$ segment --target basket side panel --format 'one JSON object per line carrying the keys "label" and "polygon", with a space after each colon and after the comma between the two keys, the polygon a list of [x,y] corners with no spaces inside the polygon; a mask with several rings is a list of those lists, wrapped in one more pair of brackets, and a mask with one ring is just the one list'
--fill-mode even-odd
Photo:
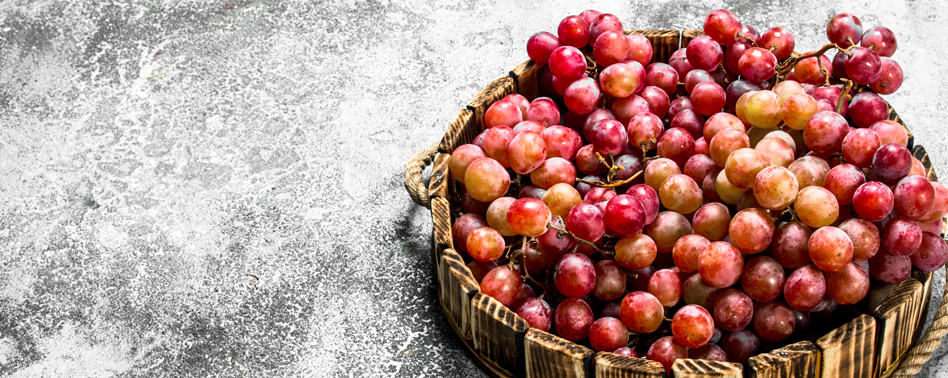
{"label": "basket side panel", "polygon": [[440,255],[444,249],[453,248],[453,243],[451,233],[451,225],[450,204],[447,198],[437,197],[431,198],[431,208],[433,229],[432,240],[432,257],[435,262],[434,267],[437,273],[441,262]]}
{"label": "basket side panel", "polygon": [[651,43],[653,48],[652,63],[660,62],[667,63],[669,58],[673,52],[679,48],[681,34],[679,30],[661,29],[659,30],[626,30],[624,34],[640,34],[645,36]]}
{"label": "basket side panel", "polygon": [[595,372],[595,378],[651,378],[666,377],[664,368],[660,363],[642,358],[634,358],[607,352],[597,352],[594,358]]}
{"label": "basket side panel", "polygon": [[592,364],[593,350],[534,328],[530,328],[524,339],[525,357],[525,368],[526,376],[532,378],[552,378],[556,377],[573,378],[593,377]]}
{"label": "basket side panel", "polygon": [[876,366],[881,377],[888,377],[911,346],[921,316],[924,291],[922,284],[915,279],[910,277],[896,286],[873,312],[878,331],[878,349]]}
{"label": "basket side panel", "polygon": [[820,365],[821,361],[820,349],[810,341],[802,341],[765,353],[754,356],[748,360],[746,372],[749,378],[775,378],[798,377],[819,377],[821,373]]}
{"label": "basket side panel", "polygon": [[472,302],[472,332],[474,347],[477,352],[502,368],[518,376],[522,376],[524,369],[524,336],[530,327],[527,322],[496,300],[485,294],[477,293]]}
{"label": "basket side panel", "polygon": [[473,120],[473,112],[468,109],[462,109],[456,118],[452,121],[439,146],[439,151],[450,154],[459,146],[466,143],[470,143],[478,135],[479,131]]}
{"label": "basket side panel", "polygon": [[450,155],[446,153],[441,153],[437,153],[433,162],[431,176],[429,183],[429,197],[434,198],[435,197],[449,199],[449,187],[450,180],[453,180],[449,171],[449,165]]}
{"label": "basket side panel", "polygon": [[821,337],[816,344],[820,348],[822,357],[821,365],[822,371],[822,377],[837,377],[844,378],[871,377],[874,372],[876,324],[873,318],[866,315],[860,316]]}
{"label": "basket side panel", "polygon": [[705,34],[702,30],[683,30],[682,32],[681,43],[680,48],[686,48],[690,41],[696,37]]}
{"label": "basket side panel", "polygon": [[743,378],[743,373],[742,364],[736,363],[724,362],[709,360],[683,359],[677,359],[672,366],[672,370],[674,378]]}
{"label": "basket side panel", "polygon": [[471,317],[471,302],[473,298],[479,291],[479,286],[470,271],[464,264],[460,256],[453,249],[447,249],[442,252],[440,263],[441,279],[441,303],[443,312],[457,334],[463,339],[468,340],[472,338],[470,321]]}
{"label": "basket side panel", "polygon": [[542,65],[536,63],[531,60],[527,60],[519,65],[509,72],[509,76],[514,80],[515,86],[515,92],[518,93],[531,101],[540,96],[540,91],[538,86],[539,80],[539,75]]}
{"label": "basket side panel", "polygon": [[505,75],[493,81],[489,84],[474,97],[468,105],[468,109],[472,111],[474,122],[477,126],[477,132],[487,129],[484,121],[484,116],[488,108],[496,101],[501,99],[507,95],[515,92],[516,85],[511,77]]}

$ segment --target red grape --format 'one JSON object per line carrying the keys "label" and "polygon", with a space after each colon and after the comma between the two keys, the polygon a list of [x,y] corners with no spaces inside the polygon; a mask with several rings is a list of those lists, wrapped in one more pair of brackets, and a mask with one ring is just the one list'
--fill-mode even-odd
{"label": "red grape", "polygon": [[589,41],[589,25],[582,17],[576,16],[568,16],[560,22],[557,33],[561,44],[565,46],[570,46],[576,48],[581,48],[587,45]]}
{"label": "red grape", "polygon": [[813,265],[807,265],[793,271],[785,281],[784,290],[784,298],[789,306],[798,311],[809,311],[817,306],[822,300],[827,290],[827,283],[822,271]]}
{"label": "red grape", "polygon": [[716,202],[712,202],[704,205],[698,209],[693,218],[693,231],[697,234],[706,238],[710,241],[721,241],[727,235],[731,218],[728,208],[724,205]]}
{"label": "red grape", "polygon": [[862,47],[870,48],[882,57],[891,57],[897,49],[897,42],[894,33],[888,28],[879,26],[868,29],[862,36],[860,43]]}
{"label": "red grape", "polygon": [[612,198],[607,202],[604,218],[606,226],[611,230],[622,236],[634,235],[640,231],[644,225],[645,217],[645,209],[638,200],[628,195],[623,194]]}
{"label": "red grape", "polygon": [[807,146],[813,151],[820,153],[825,153],[834,152],[840,150],[842,145],[843,140],[849,132],[849,126],[844,117],[837,113],[824,111],[814,114],[806,123],[804,129],[804,139]]}
{"label": "red grape", "polygon": [[752,259],[744,266],[741,281],[744,292],[754,300],[760,302],[771,302],[782,294],[785,282],[785,274],[783,268],[776,260],[766,256],[759,256]]}
{"label": "red grape", "polygon": [[603,91],[608,95],[619,98],[626,97],[632,94],[644,85],[645,71],[636,61],[632,63],[616,63],[607,67],[600,72],[599,82]]}
{"label": "red grape", "polygon": [[[692,39],[689,43],[686,50],[687,61],[695,68],[709,71],[714,70],[717,66],[723,62],[723,51],[719,43],[707,35],[699,35]],[[680,72],[680,76],[685,74]]]}
{"label": "red grape", "polygon": [[885,218],[894,209],[894,195],[887,185],[877,181],[870,181],[860,186],[853,195],[853,208],[860,217],[868,221],[873,222],[879,221]]}
{"label": "red grape", "polygon": [[651,294],[641,291],[636,291],[628,294],[623,298],[621,305],[620,315],[622,322],[630,331],[638,333],[651,333],[657,330],[661,324],[663,319],[664,309],[658,299]]}
{"label": "red grape", "polygon": [[559,124],[561,117],[560,112],[555,102],[548,97],[538,97],[531,102],[526,114],[525,118],[539,123],[547,127]]}
{"label": "red grape", "polygon": [[752,321],[754,308],[753,301],[748,295],[741,291],[736,289],[726,289],[718,295],[714,303],[714,319],[717,326],[728,331],[738,331],[743,329]]}
{"label": "red grape", "polygon": [[589,336],[590,344],[595,351],[612,351],[624,346],[628,343],[629,335],[627,327],[618,319],[611,317],[604,317],[594,321],[589,329]]}
{"label": "red grape", "polygon": [[[797,63],[793,70],[799,82],[817,85],[823,85],[826,81],[826,77],[833,74],[833,66],[829,58],[821,54],[819,57],[812,57],[801,60]],[[825,76],[820,69],[820,64],[827,71]],[[804,55],[808,55],[815,52],[811,51],[803,54]]]}
{"label": "red grape", "polygon": [[671,211],[665,211],[658,214],[654,222],[649,225],[646,234],[654,240],[659,252],[664,253],[671,253],[676,242],[682,237],[692,233],[692,227],[686,218],[681,214]]}
{"label": "red grape", "polygon": [[948,258],[948,246],[945,240],[934,234],[924,233],[921,245],[915,253],[910,256],[912,264],[917,268],[926,271],[934,271],[944,266]]}
{"label": "red grape", "polygon": [[[566,44],[554,50],[551,54],[548,60],[550,70],[556,79],[564,80],[570,83],[582,77],[585,73],[587,67],[584,55],[578,48]],[[561,37],[561,43],[563,42]]]}
{"label": "red grape", "polygon": [[793,35],[783,27],[775,27],[767,30],[761,35],[758,45],[765,49],[769,50],[774,49],[773,53],[776,57],[776,59],[782,61],[791,56],[795,46],[795,41]]}
{"label": "red grape", "polygon": [[552,321],[552,310],[548,303],[542,299],[533,297],[526,300],[516,311],[518,316],[524,319],[532,328],[536,328],[543,331],[548,332],[550,329]]}
{"label": "red grape", "polygon": [[727,10],[721,9],[710,12],[705,19],[703,27],[704,33],[712,38],[721,45],[730,45],[738,40],[737,34],[741,31],[742,24],[733,13]]}
{"label": "red grape", "polygon": [[593,50],[593,57],[601,66],[606,67],[625,61],[629,53],[629,48],[628,41],[623,33],[621,29],[617,31],[613,30],[608,30],[594,37]]}
{"label": "red grape", "polygon": [[559,39],[551,33],[545,32],[540,32],[531,36],[527,43],[527,52],[531,60],[539,64],[547,64],[551,53],[554,50],[560,46]]}
{"label": "red grape", "polygon": [[515,102],[507,100],[500,100],[493,103],[486,111],[484,117],[484,121],[488,128],[501,125],[511,127],[511,128],[523,120],[523,114],[520,108]]}
{"label": "red grape", "polygon": [[853,97],[848,107],[850,117],[853,121],[856,127],[867,128],[876,122],[886,119],[888,115],[888,105],[884,99],[875,93],[869,91],[865,91],[857,94]]}
{"label": "red grape", "polygon": [[594,320],[594,315],[589,305],[581,299],[575,298],[567,298],[560,303],[556,308],[554,314],[555,318],[554,323],[558,335],[568,340],[576,342],[588,338],[590,328]]}
{"label": "red grape", "polygon": [[703,281],[712,286],[719,288],[725,288],[734,284],[740,279],[744,262],[743,258],[738,250],[728,243],[724,242],[713,242],[706,247],[699,255],[699,272]]}
{"label": "red grape", "polygon": [[754,330],[762,339],[774,342],[778,342],[784,340],[792,334],[795,326],[795,316],[789,307],[782,303],[778,302],[770,302],[759,304],[755,307],[753,319]]}
{"label": "red grape", "polygon": [[630,269],[641,269],[650,266],[655,259],[657,252],[657,247],[652,239],[646,235],[642,234],[636,234],[620,239],[615,246],[615,260],[622,267]]}
{"label": "red grape", "polygon": [[[483,262],[481,261],[473,260],[465,266],[470,269],[473,276],[479,285],[482,282],[484,278],[490,271],[499,266],[498,260],[487,261]],[[530,251],[529,247],[527,251]]]}
{"label": "red grape", "polygon": [[482,202],[490,202],[506,193],[509,188],[510,181],[510,177],[506,170],[496,160],[489,158],[482,158],[474,161],[470,164],[465,172],[465,187],[468,192],[475,199]]}
{"label": "red grape", "polygon": [[838,271],[844,267],[853,259],[853,243],[847,234],[839,228],[828,226],[819,229],[813,232],[808,243],[808,249],[809,255],[814,264],[823,271],[830,272]]}
{"label": "red grape", "polygon": [[724,171],[728,181],[738,188],[747,189],[753,188],[758,173],[767,167],[771,165],[769,159],[754,149],[748,148],[741,148],[731,153],[727,158]]}
{"label": "red grape", "polygon": [[[698,257],[701,252],[711,243],[707,238],[697,234],[692,234],[681,237],[674,245],[672,253],[675,264],[683,273],[693,273],[697,272],[699,268]],[[708,206],[714,204],[709,204],[701,208],[704,209]],[[711,209],[714,207],[710,207],[706,209]]]}
{"label": "red grape", "polygon": [[530,198],[522,198],[514,201],[507,210],[506,215],[506,219],[510,229],[520,235],[531,237],[536,237],[541,235],[546,232],[548,224],[551,218],[551,211],[543,201]]}
{"label": "red grape", "polygon": [[897,216],[888,220],[880,233],[883,246],[891,253],[896,255],[907,256],[914,254],[922,243],[922,238],[923,234],[919,225],[913,220],[903,216]]}
{"label": "red grape", "polygon": [[851,49],[852,56],[848,57],[844,62],[844,68],[848,77],[857,84],[866,85],[870,84],[876,81],[882,73],[882,62],[879,56],[873,51],[867,48],[856,46]]}
{"label": "red grape", "polygon": [[855,129],[848,134],[844,139],[841,147],[843,156],[847,162],[861,168],[870,167],[874,154],[882,144],[879,136],[872,129]]}
{"label": "red grape", "polygon": [[592,292],[596,284],[596,270],[591,260],[585,255],[578,253],[570,253],[562,256],[557,263],[555,269],[553,278],[556,289],[562,294],[568,297],[575,298],[580,298]]}
{"label": "red grape", "polygon": [[646,66],[646,85],[659,87],[666,92],[666,94],[670,96],[675,93],[680,76],[676,70],[671,66],[666,63],[652,63]]}
{"label": "red grape", "polygon": [[868,293],[870,285],[869,280],[869,272],[855,263],[849,263],[841,270],[834,272],[825,272],[826,286],[826,293],[832,300],[845,305],[854,304],[862,300]]}
{"label": "red grape", "polygon": [[741,56],[738,62],[739,73],[746,78],[753,81],[763,81],[768,80],[774,76],[776,72],[777,58],[774,53],[766,49],[758,47],[750,47]]}
{"label": "red grape", "polygon": [[570,111],[577,114],[587,114],[594,110],[602,95],[599,85],[594,79],[587,77],[582,77],[571,83],[565,90],[563,94],[565,104]]}
{"label": "red grape", "polygon": [[761,341],[760,337],[751,329],[745,329],[740,331],[729,333],[722,338],[722,346],[726,353],[730,362],[742,363],[746,363],[749,358],[757,354],[760,347]]}
{"label": "red grape", "polygon": [[885,283],[892,284],[896,284],[901,282],[906,279],[910,275],[912,268],[912,261],[910,257],[891,254],[884,248],[880,248],[879,252],[869,260],[869,270],[873,277]]}
{"label": "red grape", "polygon": [[677,311],[672,320],[672,329],[674,341],[683,346],[690,348],[696,348],[704,345],[710,340],[713,334],[714,321],[709,312],[703,307],[695,305],[686,305]]}
{"label": "red grape", "polygon": [[650,360],[658,362],[662,364],[667,375],[671,376],[671,370],[674,360],[688,358],[688,348],[680,344],[671,336],[667,336],[659,339],[652,344],[649,348],[646,357]]}
{"label": "red grape", "polygon": [[638,95],[643,98],[647,102],[652,113],[660,118],[667,115],[670,107],[670,101],[667,93],[659,87],[653,86],[645,86]]}
{"label": "red grape", "polygon": [[483,294],[488,295],[507,307],[511,306],[518,297],[522,286],[523,281],[521,276],[518,271],[511,269],[506,265],[502,265],[493,269],[485,276],[480,285],[480,290]]}
{"label": "red grape", "polygon": [[607,260],[603,260],[595,263],[596,283],[592,293],[597,298],[606,301],[610,301],[620,299],[625,294],[626,282],[626,276],[622,272],[619,266],[615,261]]}
{"label": "red grape", "polygon": [[714,82],[700,82],[694,86],[691,95],[691,99],[696,112],[705,116],[710,116],[721,111],[724,107],[726,102],[726,95],[724,90],[721,86]]}
{"label": "red grape", "polygon": [[853,218],[842,222],[839,226],[840,229],[847,233],[853,243],[854,248],[853,255],[853,260],[861,261],[869,259],[878,252],[881,242],[881,237],[878,228],[870,222],[864,219],[857,218]]}
{"label": "red grape", "polygon": [[465,173],[469,165],[475,160],[486,157],[484,151],[478,146],[471,144],[465,144],[460,146],[459,146],[453,151],[449,160],[449,170],[451,174],[457,181],[464,182]]}
{"label": "red grape", "polygon": [[835,196],[828,190],[822,187],[814,186],[809,186],[800,190],[793,205],[797,215],[802,222],[807,225],[814,228],[818,228],[829,225],[836,221],[839,213],[839,205]]}
{"label": "red grape", "polygon": [[873,178],[887,185],[893,185],[910,173],[912,164],[911,153],[903,146],[891,142],[880,147],[873,156],[872,165]]}
{"label": "red grape", "polygon": [[635,358],[639,358],[638,354],[632,349],[627,347],[622,347],[613,351],[612,353],[623,356]]}
{"label": "red grape", "polygon": [[599,240],[605,232],[605,224],[603,215],[597,206],[592,204],[583,203],[575,206],[570,210],[566,220],[566,228],[578,238],[592,242]]}
{"label": "red grape", "polygon": [[635,148],[640,148],[649,150],[656,146],[664,131],[664,126],[660,118],[656,115],[651,113],[640,113],[631,118],[628,124],[627,133],[630,144]]}
{"label": "red grape", "polygon": [[708,343],[701,347],[689,350],[688,358],[692,359],[711,360],[724,362],[728,362],[728,357],[725,351],[720,347],[712,343]]}
{"label": "red grape", "polygon": [[497,231],[504,236],[509,236],[518,235],[515,231],[511,229],[507,220],[507,213],[510,206],[517,200],[511,197],[500,197],[491,202],[486,213],[486,219],[489,226]]}
{"label": "red grape", "polygon": [[644,66],[646,66],[651,62],[653,54],[653,48],[651,42],[644,35],[636,34],[631,34],[626,36],[629,47],[629,53],[627,57],[628,60],[633,60],[638,62]]}
{"label": "red grape", "polygon": [[926,178],[921,176],[907,176],[898,182],[894,190],[895,201],[894,206],[895,213],[914,219],[920,219],[931,211],[934,205],[935,195],[934,185]]}
{"label": "red grape", "polygon": [[643,184],[637,184],[630,188],[626,193],[626,194],[631,196],[640,202],[645,210],[646,215],[645,224],[649,224],[653,222],[658,215],[660,202],[659,195],[654,189],[647,185]]}
{"label": "red grape", "polygon": [[908,140],[908,136],[906,128],[897,122],[888,120],[883,120],[875,123],[869,128],[876,133],[880,138],[883,145],[891,143],[897,144],[903,146],[907,146]]}
{"label": "red grape", "polygon": [[681,48],[672,53],[672,54],[669,58],[669,64],[678,74],[680,78],[684,78],[688,72],[694,69],[688,60],[687,55],[687,48]]}
{"label": "red grape", "polygon": [[903,81],[903,72],[900,65],[895,61],[888,58],[881,58],[881,62],[880,75],[876,80],[869,84],[870,89],[880,94],[891,94],[899,89]]}
{"label": "red grape", "polygon": [[842,13],[834,16],[828,23],[826,28],[826,32],[829,40],[843,48],[846,48],[859,43],[863,34],[863,29],[862,24],[858,17],[848,13]]}
{"label": "red grape", "polygon": [[687,131],[693,139],[694,138],[701,137],[702,133],[702,127],[705,121],[702,116],[692,109],[682,109],[671,118],[671,128],[681,128]]}

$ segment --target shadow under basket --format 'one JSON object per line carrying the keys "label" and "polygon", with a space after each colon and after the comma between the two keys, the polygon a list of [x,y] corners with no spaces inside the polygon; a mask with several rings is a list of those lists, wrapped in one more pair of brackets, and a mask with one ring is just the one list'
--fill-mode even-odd
{"label": "shadow under basket", "polygon": [[[484,129],[484,113],[492,103],[511,93],[518,93],[531,100],[544,94],[537,84],[540,66],[528,60],[488,85],[457,116],[440,142],[419,153],[408,165],[405,179],[407,188],[415,201],[431,209],[433,223],[432,256],[439,302],[445,318],[476,360],[491,374],[498,377],[667,377],[661,364],[641,358],[631,358],[607,352],[598,352],[550,333],[531,328],[526,321],[494,299],[479,292],[479,286],[463,258],[454,248],[451,232],[454,218],[460,211],[458,188],[448,169],[449,154],[458,146],[469,143]],[[943,301],[932,325],[923,337],[922,330],[930,304],[933,273],[914,270],[909,278],[898,284],[873,287],[865,300],[853,306],[842,306],[828,319],[814,319],[804,334],[794,336],[765,353],[752,357],[744,364],[688,359],[677,360],[672,367],[672,377],[908,377],[917,373],[948,330],[948,309]],[[667,62],[670,55],[702,32],[691,30],[632,30],[625,33],[645,35],[653,44],[653,62]],[[923,163],[929,180],[938,180],[925,149],[915,144],[910,132],[908,148]],[[421,178],[422,168],[433,162],[430,184],[425,188]],[[888,119],[905,125],[890,106]]]}

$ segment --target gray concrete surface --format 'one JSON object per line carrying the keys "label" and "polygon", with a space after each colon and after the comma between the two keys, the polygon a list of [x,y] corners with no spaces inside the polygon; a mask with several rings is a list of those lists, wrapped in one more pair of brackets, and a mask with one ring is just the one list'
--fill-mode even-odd
{"label": "gray concrete surface", "polygon": [[[431,225],[428,211],[412,204],[402,186],[403,164],[417,151],[440,138],[453,116],[481,87],[525,59],[525,41],[534,31],[554,30],[560,18],[590,8],[618,14],[628,28],[697,28],[710,9],[729,8],[756,27],[786,26],[797,36],[798,51],[823,45],[824,22],[835,12],[856,12],[867,25],[886,25],[897,33],[900,46],[895,56],[907,73],[901,92],[888,97],[941,168],[948,165],[948,133],[944,132],[948,81],[946,77],[945,6],[937,0],[841,0],[822,5],[809,1],[588,1],[335,1],[0,1],[0,377],[483,376],[441,318],[433,290],[428,248]],[[922,376],[948,376],[946,349],[940,348]]]}

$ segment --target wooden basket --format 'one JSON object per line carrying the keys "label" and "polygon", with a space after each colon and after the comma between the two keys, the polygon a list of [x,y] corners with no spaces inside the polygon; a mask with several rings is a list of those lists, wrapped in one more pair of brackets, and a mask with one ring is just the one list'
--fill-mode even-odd
{"label": "wooden basket", "polygon": [[[479,292],[479,286],[464,260],[454,249],[452,234],[452,215],[458,213],[458,191],[448,169],[449,154],[458,146],[471,142],[485,128],[483,118],[486,109],[494,102],[511,93],[518,93],[531,100],[538,96],[537,78],[540,66],[528,60],[489,84],[457,116],[440,142],[419,153],[406,168],[406,186],[415,201],[431,209],[433,222],[432,257],[439,300],[444,316],[481,365],[497,377],[666,377],[662,364],[640,358],[632,358],[594,350],[528,326],[526,321],[492,298]],[[914,270],[910,278],[899,284],[884,286],[869,293],[869,306],[842,306],[831,319],[828,332],[753,357],[745,364],[685,359],[676,361],[672,369],[673,377],[907,377],[916,374],[948,331],[948,309],[943,302],[928,333],[919,341],[929,307],[933,273]],[[653,62],[667,62],[670,54],[703,32],[691,30],[632,30],[625,33],[645,35],[653,45]],[[924,165],[929,179],[936,180],[936,175],[924,148],[916,146],[910,132],[909,148]],[[424,165],[434,162],[429,186],[425,188],[420,177]],[[889,119],[905,125],[890,106]]]}

